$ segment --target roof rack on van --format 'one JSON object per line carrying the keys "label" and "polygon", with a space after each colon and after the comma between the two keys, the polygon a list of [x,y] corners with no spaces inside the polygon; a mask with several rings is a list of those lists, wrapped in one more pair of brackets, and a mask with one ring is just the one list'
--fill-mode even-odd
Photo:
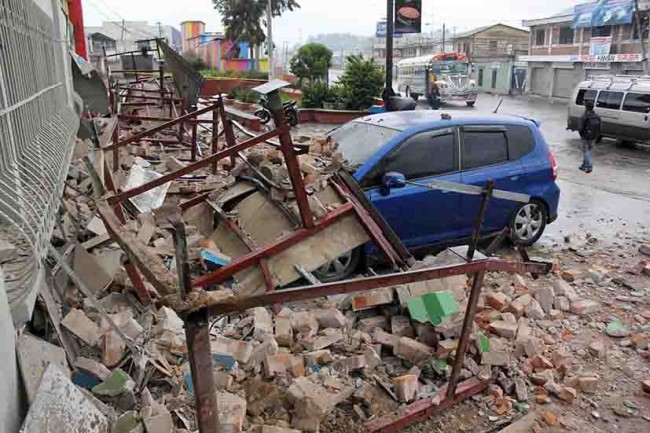
{"label": "roof rack on van", "polygon": [[632,86],[640,82],[650,81],[650,75],[622,75],[619,74],[615,75],[592,75],[588,76],[587,80],[589,81],[588,88],[591,88],[595,82],[608,82],[606,89],[609,89],[613,83],[629,83],[627,90],[630,90]]}

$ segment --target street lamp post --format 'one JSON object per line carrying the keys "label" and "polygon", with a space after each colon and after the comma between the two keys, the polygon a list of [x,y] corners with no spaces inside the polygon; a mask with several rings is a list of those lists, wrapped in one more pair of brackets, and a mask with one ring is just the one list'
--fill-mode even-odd
{"label": "street lamp post", "polygon": [[394,0],[387,0],[387,15],[386,38],[386,82],[383,97],[384,103],[387,109],[389,108],[389,97],[395,94],[392,87],[393,75],[393,44],[394,22]]}

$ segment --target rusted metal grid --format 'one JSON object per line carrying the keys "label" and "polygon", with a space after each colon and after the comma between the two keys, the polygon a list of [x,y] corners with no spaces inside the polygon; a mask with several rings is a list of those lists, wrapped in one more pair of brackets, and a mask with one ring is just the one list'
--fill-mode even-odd
{"label": "rusted metal grid", "polygon": [[[169,121],[142,133],[106,146],[104,150],[113,150],[149,137],[160,130],[192,119],[210,111],[220,114],[226,138],[226,147],[220,150],[215,147],[213,154],[190,165],[139,187],[119,193],[112,187],[111,172],[107,169],[106,180],[111,193],[98,202],[98,210],[110,235],[124,250],[129,260],[161,294],[165,303],[175,309],[186,322],[186,333],[194,386],[199,430],[203,433],[219,432],[216,396],[212,379],[212,359],[210,353],[208,325],[210,316],[240,312],[249,308],[292,302],[345,293],[350,293],[458,275],[473,274],[472,287],[450,381],[436,398],[417,401],[401,412],[388,415],[365,424],[366,431],[391,432],[429,416],[483,390],[490,381],[471,380],[458,385],[460,371],[469,342],[484,273],[494,271],[525,273],[542,273],[550,271],[549,264],[496,260],[475,260],[471,257],[463,264],[411,271],[406,270],[413,260],[399,240],[367,201],[358,187],[346,174],[334,174],[329,181],[345,203],[316,221],[311,211],[288,127],[285,123],[282,109],[273,113],[278,129],[239,143],[235,142],[232,125],[225,116],[222,99],[218,98],[214,105]],[[300,213],[303,227],[264,246],[246,243],[250,251],[224,267],[192,281],[189,274],[183,224],[179,218],[172,217],[179,275],[174,275],[130,234],[123,229],[125,221],[122,205],[126,200],[202,168],[215,165],[221,159],[242,157],[240,152],[278,136]],[[391,274],[277,291],[266,266],[265,260],[320,232],[342,218],[354,214],[395,272]],[[205,290],[215,287],[241,270],[252,266],[260,266],[267,285],[267,292],[253,296],[238,296],[227,290]],[[492,185],[486,189],[475,227],[475,240],[478,235]],[[218,206],[212,207],[243,241],[245,236]],[[181,204],[183,211],[208,199],[206,193]]]}

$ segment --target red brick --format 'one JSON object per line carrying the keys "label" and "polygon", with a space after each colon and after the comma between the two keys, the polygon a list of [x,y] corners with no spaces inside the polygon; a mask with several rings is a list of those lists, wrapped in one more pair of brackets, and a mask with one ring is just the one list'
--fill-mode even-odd
{"label": "red brick", "polygon": [[394,378],[393,381],[396,396],[397,396],[399,401],[403,403],[409,403],[416,398],[419,387],[418,379],[416,375],[409,374]]}
{"label": "red brick", "polygon": [[502,321],[495,321],[490,324],[490,331],[499,336],[511,339],[516,338],[518,326],[517,323],[513,323]]}
{"label": "red brick", "polygon": [[601,307],[599,303],[595,301],[587,299],[579,300],[571,303],[571,313],[581,316],[594,313],[599,311]]}
{"label": "red brick", "polygon": [[507,305],[511,302],[511,298],[503,293],[499,292],[494,292],[486,294],[486,304],[492,308],[501,311],[506,308]]}
{"label": "red brick", "polygon": [[415,340],[406,337],[402,337],[397,345],[394,349],[394,352],[397,357],[415,362],[425,361],[435,353],[432,348]]}

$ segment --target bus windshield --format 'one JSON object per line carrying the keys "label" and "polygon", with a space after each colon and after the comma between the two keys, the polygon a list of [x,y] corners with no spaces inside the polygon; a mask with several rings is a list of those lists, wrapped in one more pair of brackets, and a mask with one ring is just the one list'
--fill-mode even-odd
{"label": "bus windshield", "polygon": [[436,62],[432,62],[431,69],[435,75],[451,75],[455,74],[466,75],[468,74],[468,63],[455,61],[440,61]]}

